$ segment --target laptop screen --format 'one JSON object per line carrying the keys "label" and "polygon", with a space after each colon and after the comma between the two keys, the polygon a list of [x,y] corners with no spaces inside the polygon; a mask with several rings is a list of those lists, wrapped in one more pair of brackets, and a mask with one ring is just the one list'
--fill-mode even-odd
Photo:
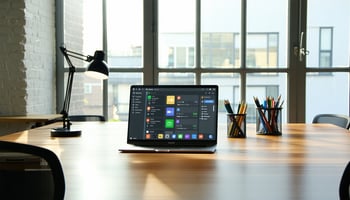
{"label": "laptop screen", "polygon": [[128,143],[137,145],[176,146],[211,146],[217,144],[217,124],[218,90],[218,86],[214,85],[189,85],[185,86],[181,85],[171,86],[168,85],[158,86],[133,85],[130,89],[129,120],[128,118]]}

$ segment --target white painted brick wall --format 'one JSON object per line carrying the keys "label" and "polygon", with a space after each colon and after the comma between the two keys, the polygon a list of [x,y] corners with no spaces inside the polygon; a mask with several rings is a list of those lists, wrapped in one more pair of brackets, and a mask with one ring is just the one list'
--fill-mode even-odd
{"label": "white painted brick wall", "polygon": [[25,34],[26,38],[24,58],[24,62],[26,70],[27,94],[27,114],[46,114],[55,113],[55,109],[54,105],[55,101],[55,28],[55,0],[25,0]]}
{"label": "white painted brick wall", "polygon": [[[38,114],[44,114],[55,113],[55,21],[54,17],[55,13],[55,0],[0,0],[0,7],[0,92],[1,96],[0,101],[0,115],[15,115]],[[0,135],[8,131],[14,132],[17,127],[18,130],[26,128],[27,125],[22,125],[6,124],[2,123],[0,126]]]}

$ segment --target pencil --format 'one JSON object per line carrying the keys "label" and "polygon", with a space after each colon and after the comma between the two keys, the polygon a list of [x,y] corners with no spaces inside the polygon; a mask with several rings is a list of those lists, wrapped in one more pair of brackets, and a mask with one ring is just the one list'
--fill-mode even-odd
{"label": "pencil", "polygon": [[233,114],[233,111],[230,104],[229,100],[224,100],[224,105],[226,109],[227,113]]}

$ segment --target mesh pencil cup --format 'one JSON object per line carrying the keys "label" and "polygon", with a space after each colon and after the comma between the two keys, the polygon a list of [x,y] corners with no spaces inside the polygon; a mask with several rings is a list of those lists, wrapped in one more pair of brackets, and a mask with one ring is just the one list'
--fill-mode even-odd
{"label": "mesh pencil cup", "polygon": [[230,138],[245,138],[246,136],[246,114],[227,114],[227,137]]}
{"label": "mesh pencil cup", "polygon": [[282,108],[267,108],[260,107],[256,108],[256,130],[257,134],[264,135],[282,135]]}

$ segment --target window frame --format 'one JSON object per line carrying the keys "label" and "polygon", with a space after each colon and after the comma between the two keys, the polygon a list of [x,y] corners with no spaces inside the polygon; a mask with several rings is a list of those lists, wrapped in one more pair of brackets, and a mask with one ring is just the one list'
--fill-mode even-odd
{"label": "window frame", "polygon": [[[286,68],[270,68],[266,67],[260,68],[255,68],[247,67],[246,53],[247,45],[246,43],[247,37],[246,23],[247,19],[247,0],[241,0],[241,38],[240,67],[227,68],[203,68],[199,65],[201,62],[201,35],[200,18],[201,14],[200,10],[201,0],[196,0],[196,32],[194,68],[160,68],[158,62],[158,48],[157,17],[158,0],[143,0],[144,20],[144,28],[143,67],[139,68],[110,68],[110,73],[143,73],[143,84],[157,84],[159,80],[159,73],[195,73],[195,84],[201,84],[201,73],[238,73],[241,78],[240,84],[241,86],[240,92],[242,97],[246,97],[246,79],[248,74],[255,73],[268,73],[272,72],[279,73],[286,73],[288,78],[287,82],[288,86],[288,110],[294,110],[288,113],[288,122],[305,122],[305,100],[306,74],[311,72],[320,73],[325,72],[329,73],[334,72],[350,72],[349,66],[339,68],[307,67],[305,61],[299,61],[294,54],[293,48],[298,43],[300,30],[306,32],[306,20],[307,2],[301,1],[298,4],[291,0],[288,1],[289,8],[288,41],[287,48],[291,51],[287,52],[288,62]],[[63,68],[64,64],[64,57],[56,50],[56,62],[57,66],[56,71],[56,94],[57,111],[59,112],[63,104],[64,89],[63,80],[67,69]],[[56,1],[56,46],[63,44],[64,40],[63,32],[64,32],[63,20],[64,12],[64,5],[63,1]],[[106,11],[106,0],[101,1],[103,5],[103,51],[108,52],[107,38]],[[103,115],[108,119],[108,80],[103,81]],[[333,50],[322,50],[320,46],[319,55],[324,52],[329,53],[332,61]],[[77,73],[83,72],[85,69],[77,69]],[[321,56],[319,56],[319,65],[321,62]],[[188,56],[185,62],[190,62]],[[333,29],[332,30],[332,40],[333,38]],[[325,28],[331,28],[333,27],[322,27]]]}

